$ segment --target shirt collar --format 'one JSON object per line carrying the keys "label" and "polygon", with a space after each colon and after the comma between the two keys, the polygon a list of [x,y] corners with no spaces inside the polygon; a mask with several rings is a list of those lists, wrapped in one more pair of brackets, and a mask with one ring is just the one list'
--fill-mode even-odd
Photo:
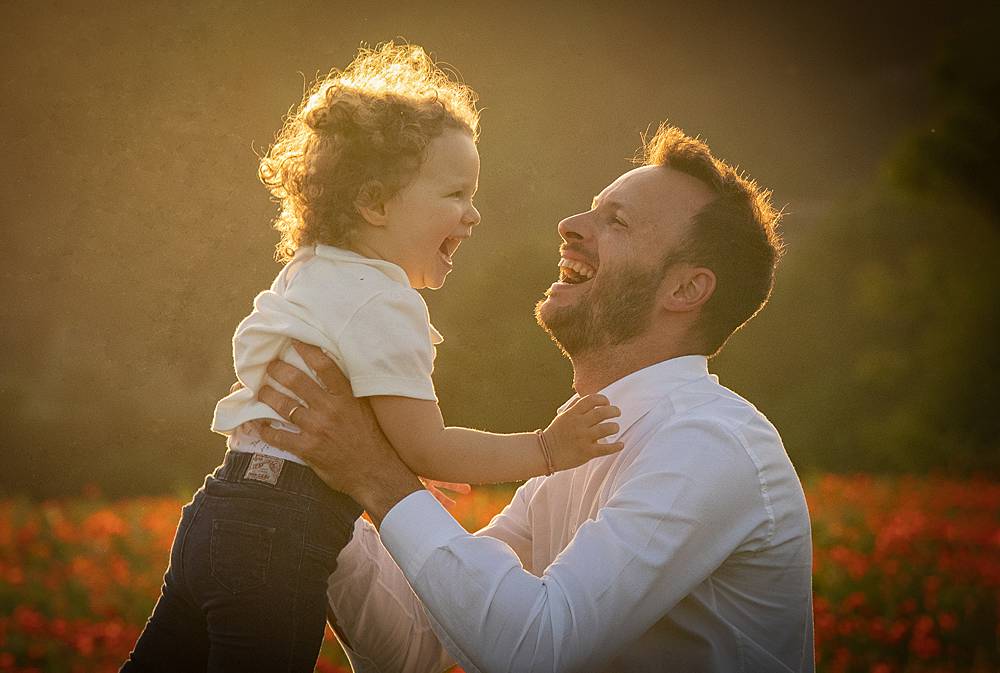
{"label": "shirt collar", "polygon": [[[618,406],[622,415],[612,421],[619,424],[619,432],[602,440],[612,444],[661,400],[674,390],[687,383],[709,376],[707,358],[702,355],[687,355],[659,362],[641,369],[613,382],[598,392],[608,398],[613,405]],[[581,396],[575,395],[559,408],[559,413],[567,408]]]}
{"label": "shirt collar", "polygon": [[[401,267],[389,261],[375,258],[370,258],[346,249],[324,244],[315,244],[314,255],[337,261],[344,261],[364,264],[378,269],[384,273],[388,278],[406,287],[411,288],[407,275]],[[443,342],[443,336],[428,320],[429,336],[432,344],[436,345]],[[306,248],[301,248],[296,251],[297,255]]]}
{"label": "shirt collar", "polygon": [[366,257],[349,250],[324,244],[315,244],[315,255],[338,261],[346,261],[364,264],[378,269],[391,279],[409,288],[410,286],[409,280],[404,270],[399,266],[386,260]]}

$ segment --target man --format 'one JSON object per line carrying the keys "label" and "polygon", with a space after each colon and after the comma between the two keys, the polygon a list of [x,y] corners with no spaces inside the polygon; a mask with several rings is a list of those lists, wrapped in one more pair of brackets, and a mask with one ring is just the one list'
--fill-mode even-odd
{"label": "man", "polygon": [[[768,301],[781,244],[768,194],[713,157],[704,143],[663,124],[645,146],[645,164],[624,174],[596,196],[590,210],[561,221],[560,277],[536,308],[538,320],[571,359],[577,395],[601,392],[622,410],[618,435],[626,448],[573,469],[527,481],[500,515],[475,535],[466,534],[392,451],[365,406],[349,395],[349,387],[318,349],[302,346],[300,352],[328,389],[324,390],[286,363],[272,363],[270,374],[298,395],[307,407],[296,410],[300,436],[262,427],[264,440],[302,456],[330,486],[354,497],[369,513],[380,531],[361,521],[329,584],[330,612],[358,670],[439,671],[455,659],[468,671],[813,671],[810,525],[800,484],[774,427],[749,403],[725,388],[707,371],[707,360]],[[287,417],[300,402],[265,387],[259,397]]]}

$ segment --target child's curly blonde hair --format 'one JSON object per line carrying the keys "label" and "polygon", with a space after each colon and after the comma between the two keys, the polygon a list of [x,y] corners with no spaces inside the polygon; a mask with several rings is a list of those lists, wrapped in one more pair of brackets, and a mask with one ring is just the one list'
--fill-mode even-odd
{"label": "child's curly blonde hair", "polygon": [[343,71],[335,70],[312,85],[296,112],[287,118],[267,154],[260,160],[259,177],[282,208],[273,225],[282,234],[274,255],[280,261],[288,261],[299,247],[316,243],[348,247],[363,221],[357,206],[375,204],[390,199],[414,177],[432,140],[449,128],[464,130],[477,140],[479,130],[475,91],[450,77],[418,46],[388,42],[373,49],[361,48],[353,62]]}

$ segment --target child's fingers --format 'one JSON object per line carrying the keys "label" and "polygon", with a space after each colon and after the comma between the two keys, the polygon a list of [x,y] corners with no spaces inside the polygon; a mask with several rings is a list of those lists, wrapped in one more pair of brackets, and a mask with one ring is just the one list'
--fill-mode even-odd
{"label": "child's fingers", "polygon": [[571,407],[572,411],[579,413],[586,413],[596,407],[610,404],[609,400],[604,395],[598,394],[592,394],[580,398]]}
{"label": "child's fingers", "polygon": [[594,457],[602,456],[612,454],[621,451],[624,447],[624,443],[619,441],[614,443],[602,443],[598,442],[594,444],[595,450]]}
{"label": "child's fingers", "polygon": [[592,441],[596,441],[602,438],[610,436],[618,432],[620,428],[617,422],[604,422],[593,426],[590,430],[590,436]]}
{"label": "child's fingers", "polygon": [[617,407],[613,405],[604,405],[594,407],[583,415],[583,420],[587,423],[593,425],[603,421],[621,416],[621,410]]}

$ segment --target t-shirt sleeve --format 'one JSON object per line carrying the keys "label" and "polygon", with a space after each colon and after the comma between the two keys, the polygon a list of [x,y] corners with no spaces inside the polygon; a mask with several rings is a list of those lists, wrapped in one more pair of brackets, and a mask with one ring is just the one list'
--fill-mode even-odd
{"label": "t-shirt sleeve", "polygon": [[391,395],[436,401],[432,378],[435,351],[431,341],[431,330],[427,309],[420,295],[412,290],[401,288],[379,292],[358,309],[346,324],[338,338],[338,344],[355,396]]}

